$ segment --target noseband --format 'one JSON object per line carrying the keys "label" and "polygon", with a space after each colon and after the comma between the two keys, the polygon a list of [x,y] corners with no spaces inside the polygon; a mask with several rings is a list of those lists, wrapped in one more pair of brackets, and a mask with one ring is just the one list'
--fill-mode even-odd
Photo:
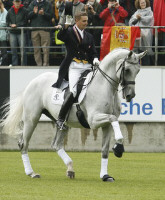
{"label": "noseband", "polygon": [[[135,81],[129,81],[125,80],[125,66],[126,58],[122,63],[118,69],[116,73],[121,69],[121,72],[119,82],[122,87],[123,90],[127,85],[135,85]],[[138,63],[128,62],[131,64],[136,64]]]}

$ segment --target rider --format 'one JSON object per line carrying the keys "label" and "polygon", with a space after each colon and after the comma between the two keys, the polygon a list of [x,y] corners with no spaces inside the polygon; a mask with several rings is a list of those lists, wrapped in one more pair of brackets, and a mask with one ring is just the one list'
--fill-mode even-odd
{"label": "rider", "polygon": [[75,15],[75,25],[73,26],[69,26],[69,23],[64,25],[65,26],[58,25],[58,28],[61,28],[58,34],[58,39],[62,40],[66,44],[67,54],[60,66],[58,78],[57,82],[53,85],[53,87],[60,88],[64,78],[68,76],[69,80],[69,86],[70,92],[65,99],[60,111],[57,122],[57,127],[61,130],[66,129],[66,126],[64,126],[64,121],[65,123],[66,116],[72,106],[77,93],[77,81],[78,83],[80,77],[83,72],[89,69],[92,70],[92,64],[95,65],[99,65],[100,63],[97,56],[97,52],[94,43],[93,36],[89,33],[84,30],[86,27],[88,23],[88,17],[86,13],[85,12],[81,12]]}

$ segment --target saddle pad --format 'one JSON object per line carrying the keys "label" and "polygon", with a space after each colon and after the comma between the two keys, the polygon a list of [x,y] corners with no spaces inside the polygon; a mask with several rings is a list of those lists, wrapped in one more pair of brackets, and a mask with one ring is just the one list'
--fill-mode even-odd
{"label": "saddle pad", "polygon": [[62,105],[64,100],[64,96],[65,90],[61,91],[63,90],[57,88],[53,88],[53,94],[52,92],[51,102],[54,104]]}
{"label": "saddle pad", "polygon": [[[52,96],[51,98],[51,102],[54,104],[62,105],[64,100],[64,98],[65,90],[59,89],[57,88],[53,88]],[[83,85],[82,90],[78,98],[78,103],[80,104],[84,98],[86,94],[87,88],[87,86],[90,81],[92,77],[93,72],[92,72],[88,73],[88,74],[84,83],[84,87]],[[63,85],[63,88],[68,87],[67,86],[68,83],[65,82],[65,87]]]}

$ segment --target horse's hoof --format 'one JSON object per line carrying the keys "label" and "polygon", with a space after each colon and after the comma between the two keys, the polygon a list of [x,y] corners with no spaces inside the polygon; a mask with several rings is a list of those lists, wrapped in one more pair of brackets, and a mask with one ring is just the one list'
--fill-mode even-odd
{"label": "horse's hoof", "polygon": [[75,177],[75,172],[73,171],[67,171],[67,177],[71,178],[69,179],[74,179]]}
{"label": "horse's hoof", "polygon": [[41,176],[40,175],[33,172],[29,175],[31,178],[40,178]]}
{"label": "horse's hoof", "polygon": [[112,149],[114,153],[115,156],[120,158],[120,156],[121,158],[124,151],[125,151],[124,148],[123,144],[116,143]]}
{"label": "horse's hoof", "polygon": [[107,174],[103,176],[102,180],[105,182],[114,182],[115,180],[115,179]]}

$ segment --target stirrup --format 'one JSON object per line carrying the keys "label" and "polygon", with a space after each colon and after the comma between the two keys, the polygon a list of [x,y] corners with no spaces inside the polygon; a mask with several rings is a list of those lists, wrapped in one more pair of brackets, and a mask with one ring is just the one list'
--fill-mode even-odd
{"label": "stirrup", "polygon": [[57,128],[62,131],[63,130],[67,130],[69,128],[65,125],[65,121],[58,119],[56,122]]}

